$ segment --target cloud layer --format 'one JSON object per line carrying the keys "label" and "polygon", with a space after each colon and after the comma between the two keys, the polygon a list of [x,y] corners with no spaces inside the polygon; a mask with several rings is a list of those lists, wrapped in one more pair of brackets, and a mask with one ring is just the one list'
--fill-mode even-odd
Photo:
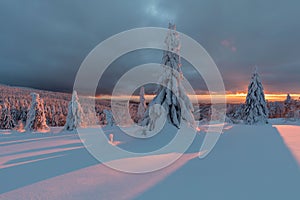
{"label": "cloud layer", "polygon": [[[226,89],[230,91],[238,91],[245,90],[254,65],[258,65],[267,92],[300,92],[300,27],[299,22],[300,14],[298,10],[300,2],[295,0],[282,1],[276,0],[236,0],[232,1],[208,0],[199,1],[159,0],[140,1],[136,0],[127,1],[69,0],[54,1],[50,0],[41,1],[33,0],[1,0],[0,5],[0,22],[1,26],[0,37],[0,83],[63,91],[71,91],[76,73],[85,56],[100,42],[112,35],[135,27],[150,26],[166,27],[169,21],[176,23],[178,30],[192,37],[205,47],[217,64],[224,78]],[[124,72],[137,64],[149,62],[160,62],[162,52],[154,52],[144,51],[125,56],[114,62],[100,86],[102,93],[109,93],[114,82]],[[195,74],[190,66],[184,67],[183,71],[197,90],[206,90],[204,82]]]}

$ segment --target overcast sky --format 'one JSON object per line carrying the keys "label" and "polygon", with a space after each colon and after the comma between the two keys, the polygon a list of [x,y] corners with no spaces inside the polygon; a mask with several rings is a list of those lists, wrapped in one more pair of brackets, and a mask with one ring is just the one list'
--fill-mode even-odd
{"label": "overcast sky", "polygon": [[[254,64],[258,66],[266,92],[300,93],[300,2],[296,0],[233,0],[229,1],[219,0],[113,0],[106,1],[99,0],[0,0],[0,83],[60,91],[71,91],[76,74],[82,61],[93,48],[102,41],[115,34],[132,28],[148,26],[167,27],[169,21],[177,23],[177,30],[186,34],[198,41],[208,52],[217,64],[225,82],[226,90],[234,92],[246,90]],[[162,54],[156,51],[141,51],[127,55],[113,63],[101,85],[100,93],[107,93],[121,74],[135,65],[150,62],[160,62]],[[192,74],[190,67],[183,66],[183,71],[198,90],[205,90],[205,85],[203,81],[198,81],[199,77]]]}

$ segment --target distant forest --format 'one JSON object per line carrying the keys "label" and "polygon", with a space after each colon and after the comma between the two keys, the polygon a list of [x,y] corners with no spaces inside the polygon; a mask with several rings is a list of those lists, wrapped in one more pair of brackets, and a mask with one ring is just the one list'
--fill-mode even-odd
{"label": "distant forest", "polygon": [[[27,115],[31,101],[30,93],[34,92],[39,94],[44,103],[45,113],[48,126],[64,126],[68,112],[68,104],[71,99],[71,94],[65,93],[46,91],[27,88],[16,87],[12,87],[4,85],[0,85],[0,129],[11,129],[17,127],[20,123],[24,124],[26,123]],[[284,102],[266,102],[269,109],[269,118],[286,118],[292,120],[300,117],[300,101],[291,99],[289,95]],[[82,107],[87,118],[91,120],[90,124],[106,124],[104,109],[110,110],[110,100],[96,100],[95,107],[88,104],[83,104]],[[211,106],[208,104],[199,104],[193,113],[196,120],[202,120],[207,121],[211,119]],[[227,104],[227,121],[236,122],[239,120],[243,105],[244,104]],[[129,106],[130,114],[133,120],[137,122],[137,118],[138,102],[130,102]],[[94,112],[96,115],[97,119],[94,119]]]}

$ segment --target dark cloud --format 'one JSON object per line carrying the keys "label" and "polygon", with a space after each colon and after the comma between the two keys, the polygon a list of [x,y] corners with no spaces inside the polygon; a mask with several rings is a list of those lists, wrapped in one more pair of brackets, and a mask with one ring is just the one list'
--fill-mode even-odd
{"label": "dark cloud", "polygon": [[[245,90],[254,65],[258,65],[266,90],[270,92],[300,92],[300,61],[299,56],[300,48],[299,1],[293,0],[284,1],[274,0],[235,0],[231,1],[213,0],[189,0],[185,1],[173,0],[151,0],[147,1],[133,0],[129,1],[69,0],[62,0],[58,1],[48,0],[41,1],[35,0],[1,0],[0,5],[0,29],[0,82],[7,84],[33,87],[37,88],[64,91],[71,91],[76,73],[85,56],[100,42],[112,35],[135,27],[150,26],[166,27],[169,21],[176,23],[178,30],[192,37],[205,47],[217,64],[224,78],[226,89],[232,91]],[[144,51],[127,55],[112,64],[105,77],[99,84],[99,92],[108,93],[118,77],[135,65],[151,62],[159,62],[161,58],[161,52]],[[201,91],[206,89],[204,82],[187,63],[184,72],[195,88]]]}

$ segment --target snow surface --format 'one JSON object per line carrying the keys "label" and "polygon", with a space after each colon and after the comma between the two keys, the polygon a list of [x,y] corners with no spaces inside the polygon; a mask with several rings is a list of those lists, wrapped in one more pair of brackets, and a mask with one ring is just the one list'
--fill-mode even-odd
{"label": "snow surface", "polygon": [[[185,154],[173,164],[159,171],[142,174],[129,174],[110,169],[96,160],[87,152],[77,134],[70,132],[60,132],[63,128],[51,128],[51,133],[18,133],[6,130],[0,131],[0,200],[7,200],[64,199],[69,200],[84,199],[88,200],[101,199],[208,199],[252,200],[280,199],[300,199],[300,124],[287,124],[275,125],[276,120],[271,120],[272,125],[226,125],[224,131],[212,152],[202,160],[198,158],[200,147],[209,125],[201,125],[194,142]],[[170,134],[159,135],[143,140],[125,135],[117,127],[104,127],[105,132],[109,138],[110,134],[114,134],[114,141],[121,148],[143,152],[164,145],[169,139]],[[137,158],[126,158],[113,161],[113,162],[134,163],[139,167],[157,162],[162,162],[167,157],[174,156],[175,152],[166,154]]]}

